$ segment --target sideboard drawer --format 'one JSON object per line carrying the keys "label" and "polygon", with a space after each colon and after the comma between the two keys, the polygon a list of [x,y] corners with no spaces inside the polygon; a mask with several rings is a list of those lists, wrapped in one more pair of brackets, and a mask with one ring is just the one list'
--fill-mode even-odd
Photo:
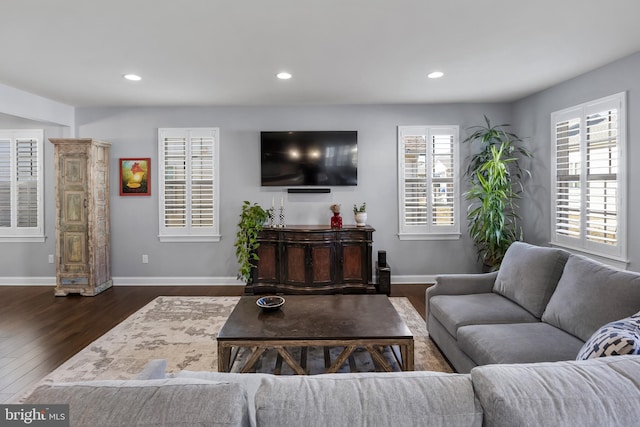
{"label": "sideboard drawer", "polygon": [[61,277],[59,282],[63,285],[75,285],[79,286],[88,285],[88,277]]}

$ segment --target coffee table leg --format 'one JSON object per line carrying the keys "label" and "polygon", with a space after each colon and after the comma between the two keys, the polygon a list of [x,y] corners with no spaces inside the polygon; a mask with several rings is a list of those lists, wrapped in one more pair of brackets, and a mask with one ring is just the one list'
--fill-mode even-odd
{"label": "coffee table leg", "polygon": [[218,372],[230,372],[230,366],[231,346],[218,340]]}
{"label": "coffee table leg", "polygon": [[414,371],[414,343],[412,339],[406,343],[400,345],[402,360],[402,370],[407,371]]}

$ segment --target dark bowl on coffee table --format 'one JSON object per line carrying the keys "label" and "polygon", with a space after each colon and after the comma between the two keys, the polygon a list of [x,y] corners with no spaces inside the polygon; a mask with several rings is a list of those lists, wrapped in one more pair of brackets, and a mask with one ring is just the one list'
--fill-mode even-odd
{"label": "dark bowl on coffee table", "polygon": [[264,311],[273,311],[278,310],[285,302],[285,298],[278,296],[265,296],[258,299],[255,303]]}

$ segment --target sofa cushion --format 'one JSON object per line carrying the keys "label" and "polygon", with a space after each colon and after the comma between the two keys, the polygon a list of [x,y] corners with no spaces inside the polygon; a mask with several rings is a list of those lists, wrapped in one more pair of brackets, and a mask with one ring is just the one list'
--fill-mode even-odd
{"label": "sofa cushion", "polygon": [[203,371],[193,371],[183,370],[174,375],[177,378],[184,378],[197,379],[220,382],[226,382],[239,384],[246,392],[249,418],[250,427],[256,427],[255,404],[255,395],[264,378],[273,377],[273,374],[251,373],[231,373]]}
{"label": "sofa cushion", "polygon": [[572,255],[566,264],[564,272],[552,297],[543,315],[542,320],[568,332],[584,341],[588,340],[598,328],[610,322],[635,314],[640,308],[640,274],[617,270],[582,256]]}
{"label": "sofa cushion", "polygon": [[447,330],[452,336],[456,337],[458,328],[468,325],[479,324],[489,324],[535,322],[540,321],[526,310],[509,300],[495,293],[487,293],[485,294],[453,295],[443,295],[433,296],[430,300],[430,312]]}
{"label": "sofa cushion", "polygon": [[462,327],[458,331],[458,342],[461,350],[479,365],[499,363],[527,363],[547,361],[574,360],[584,342],[569,334],[548,324],[539,322],[535,323],[507,324],[501,325],[474,325]]}
{"label": "sofa cushion", "polygon": [[577,359],[580,360],[599,357],[610,356],[625,355],[629,354],[640,355],[640,312],[627,318],[612,322],[602,327],[593,334],[583,346],[578,354]]}
{"label": "sofa cushion", "polygon": [[561,249],[536,246],[521,242],[514,242],[508,249],[502,262],[493,288],[494,292],[502,295],[523,307],[539,319],[542,315],[557,285],[568,257],[569,253]]}
{"label": "sofa cushion", "polygon": [[371,373],[324,375],[269,378],[264,379],[256,395],[256,408],[258,425],[271,426],[334,426],[415,426],[419,425],[440,426],[482,426],[482,410],[476,398],[468,375],[430,372],[399,372],[395,373]]}
{"label": "sofa cushion", "polygon": [[621,426],[637,425],[640,418],[640,356],[622,356],[579,361],[517,365],[496,365],[477,367],[470,371],[475,391],[483,406],[485,425],[498,427],[527,426]]}
{"label": "sofa cushion", "polygon": [[60,403],[69,404],[69,415],[73,426],[105,427],[110,426],[178,426],[197,425],[220,426],[248,426],[247,398],[244,391],[239,384],[220,383],[195,379],[163,379],[159,380],[133,380],[93,381],[66,383],[55,383],[38,387],[23,403],[50,404]]}

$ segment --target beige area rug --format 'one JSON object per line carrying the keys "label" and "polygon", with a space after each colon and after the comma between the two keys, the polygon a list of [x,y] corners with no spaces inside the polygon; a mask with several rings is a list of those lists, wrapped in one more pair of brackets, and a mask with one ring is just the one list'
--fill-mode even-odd
{"label": "beige area rug", "polygon": [[[126,319],[114,328],[75,355],[46,377],[43,382],[77,381],[103,379],[133,379],[151,359],[167,359],[167,372],[176,372],[181,370],[204,371],[217,371],[216,336],[240,297],[171,297],[157,298]],[[408,300],[402,297],[391,297],[391,301],[414,335],[415,369],[452,372],[449,366],[433,343],[428,338],[425,322]],[[372,363],[357,363],[358,370],[374,370]],[[370,357],[365,351],[360,358]],[[349,369],[346,363],[344,369]]]}

